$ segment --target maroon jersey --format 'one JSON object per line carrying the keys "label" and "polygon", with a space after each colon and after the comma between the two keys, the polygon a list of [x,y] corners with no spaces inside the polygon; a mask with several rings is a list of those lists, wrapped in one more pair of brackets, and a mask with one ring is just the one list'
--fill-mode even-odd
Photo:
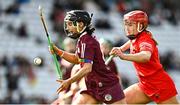
{"label": "maroon jersey", "polygon": [[[108,70],[106,64],[105,66],[105,61],[104,61],[102,52],[101,52],[99,43],[95,38],[95,36],[89,35],[87,33],[83,33],[80,37],[77,44],[76,54],[78,55],[81,60],[82,58],[85,62],[87,61],[90,63],[92,63],[92,70],[85,78],[85,80],[88,93],[94,96],[95,98],[105,102],[108,100],[108,101],[116,101],[120,98],[118,97],[120,94],[121,98],[124,97],[124,95],[119,85],[117,87],[117,84],[119,84],[119,80],[115,73],[113,72],[109,69]],[[103,91],[107,89],[111,90],[110,89],[113,85],[114,87],[112,90],[115,91],[119,91],[118,96],[115,96],[116,95],[112,91],[109,91],[111,93],[108,93],[108,91],[105,92]],[[83,65],[83,63],[81,63],[81,68]],[[110,100],[106,98],[106,97],[110,98]],[[113,90],[115,89],[117,89],[117,90]],[[105,96],[107,95],[107,97]],[[98,95],[95,95],[96,94]]]}
{"label": "maroon jersey", "polygon": [[112,70],[117,76],[118,74],[118,70],[114,60],[112,59],[107,66],[108,66],[108,69]]}

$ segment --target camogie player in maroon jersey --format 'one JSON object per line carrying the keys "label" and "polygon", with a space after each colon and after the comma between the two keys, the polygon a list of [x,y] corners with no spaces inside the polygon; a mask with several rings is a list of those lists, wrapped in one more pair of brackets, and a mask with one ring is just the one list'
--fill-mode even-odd
{"label": "camogie player in maroon jersey", "polygon": [[[153,101],[159,104],[178,104],[177,97],[176,99],[177,91],[175,85],[173,81],[170,77],[165,71],[160,63],[159,58],[158,52],[157,43],[153,38],[151,32],[147,31],[146,29],[148,25],[148,17],[146,13],[144,12],[139,10],[135,10],[128,13],[124,15],[124,23],[125,31],[126,35],[130,40],[122,46],[113,48],[110,54],[115,55],[122,59],[123,60],[132,61],[136,70],[139,81],[139,82],[125,89],[125,95],[127,103],[128,104],[145,104],[150,102]],[[130,54],[124,54],[123,51],[125,51],[130,48]]]}
{"label": "camogie player in maroon jersey", "polygon": [[75,54],[69,53],[62,50],[53,45],[53,52],[51,49],[51,53],[55,53],[59,55],[62,58],[72,63],[76,64],[80,64],[81,66],[80,70],[74,75],[68,79],[64,80],[56,80],[60,83],[60,87],[57,91],[58,93],[66,89],[72,83],[76,81],[77,81],[83,77],[85,78],[86,87],[87,89],[80,92],[80,93],[76,99],[71,103],[74,104],[96,104],[100,103],[113,104],[126,104],[125,99],[123,91],[119,82],[119,80],[115,73],[114,73],[110,70],[108,70],[103,59],[103,56],[100,47],[99,43],[96,39],[94,35],[92,35],[92,34],[95,29],[91,26],[91,22],[92,14],[90,17],[89,13],[83,10],[73,10],[69,12],[68,11],[64,20],[64,27],[66,34],[70,37],[78,40]]}

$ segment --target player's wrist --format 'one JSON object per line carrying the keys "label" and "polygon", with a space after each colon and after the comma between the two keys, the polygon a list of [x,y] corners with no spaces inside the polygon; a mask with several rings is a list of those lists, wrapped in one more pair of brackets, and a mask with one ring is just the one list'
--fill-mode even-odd
{"label": "player's wrist", "polygon": [[54,45],[53,46],[53,51],[62,58],[64,54],[64,51],[58,48]]}
{"label": "player's wrist", "polygon": [[55,51],[61,58],[63,57],[65,52],[62,50],[59,49]]}
{"label": "player's wrist", "polygon": [[119,48],[119,49],[122,53],[124,51],[122,49],[124,48],[120,47]]}
{"label": "player's wrist", "polygon": [[72,83],[74,82],[73,79],[73,78],[69,78],[68,80],[71,84]]}
{"label": "player's wrist", "polygon": [[62,51],[62,54],[60,56],[62,59],[64,55],[64,51]]}

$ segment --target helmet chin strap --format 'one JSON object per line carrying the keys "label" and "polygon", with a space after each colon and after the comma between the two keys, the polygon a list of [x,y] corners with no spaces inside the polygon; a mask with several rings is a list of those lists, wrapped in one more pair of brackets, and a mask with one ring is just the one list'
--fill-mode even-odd
{"label": "helmet chin strap", "polygon": [[140,30],[140,23],[138,21],[137,31],[138,31],[137,35],[131,34],[133,35],[128,35],[127,37],[131,40],[135,39],[139,33],[141,33],[145,28],[144,26],[144,28]]}
{"label": "helmet chin strap", "polygon": [[77,32],[81,34],[86,28],[86,27],[85,25],[81,31],[80,30],[79,23],[77,21]]}
{"label": "helmet chin strap", "polygon": [[68,36],[72,38],[75,39],[79,38],[86,28],[86,27],[85,25],[81,31],[80,32],[80,28],[78,23],[75,23],[78,25],[74,26],[77,30],[78,33],[70,33],[72,34]]}

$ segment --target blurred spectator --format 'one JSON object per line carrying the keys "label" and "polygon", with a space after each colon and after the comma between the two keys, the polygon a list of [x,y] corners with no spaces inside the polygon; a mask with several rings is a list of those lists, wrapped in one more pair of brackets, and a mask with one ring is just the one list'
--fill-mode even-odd
{"label": "blurred spectator", "polygon": [[116,4],[116,8],[118,12],[122,15],[127,12],[133,10],[140,9],[146,12],[150,18],[150,25],[160,25],[162,20],[163,19],[164,19],[170,22],[171,24],[176,25],[178,24],[177,18],[179,14],[178,13],[178,9],[177,11],[178,7],[177,4],[180,3],[179,1],[173,0],[175,1],[171,0],[157,0],[159,1],[155,0],[117,0],[115,6]]}
{"label": "blurred spectator", "polygon": [[175,17],[176,13],[176,11],[174,2],[171,0],[166,0],[162,1],[163,6],[162,10],[163,8],[165,19],[167,19],[171,24],[175,25],[179,24],[178,23],[176,19],[176,15]]}
{"label": "blurred spectator", "polygon": [[79,10],[84,9],[84,0],[67,0],[68,8],[67,9],[72,10],[76,9],[74,10]]}
{"label": "blurred spectator", "polygon": [[26,38],[30,35],[28,35],[27,27],[26,23],[22,23],[18,29],[17,28],[17,33],[18,37],[22,38]]}
{"label": "blurred spectator", "polygon": [[120,13],[122,17],[125,13],[127,9],[125,2],[125,0],[116,0],[116,8],[119,13],[120,11]]}
{"label": "blurred spectator", "polygon": [[165,70],[168,70],[173,68],[173,66],[172,61],[174,56],[172,52],[171,53],[170,51],[166,53],[160,57],[162,59],[160,59],[163,66]]}
{"label": "blurred spectator", "polygon": [[149,16],[149,24],[154,26],[158,26],[161,25],[162,21],[162,16],[161,12],[163,12],[159,9],[161,8],[155,8],[151,14]]}
{"label": "blurred spectator", "polygon": [[[139,9],[141,9],[147,13],[149,17],[151,15],[155,7],[155,4],[156,6],[159,2],[158,1],[150,0],[139,0],[140,4],[138,8]],[[157,4],[156,5],[156,3],[157,3]]]}
{"label": "blurred spectator", "polygon": [[3,11],[1,7],[1,3],[0,5],[0,27],[3,23],[2,19]]}
{"label": "blurred spectator", "polygon": [[0,62],[0,65],[4,67],[7,67],[8,66],[9,60],[7,56],[5,55],[4,55]]}
{"label": "blurred spectator", "polygon": [[64,34],[64,26],[63,28],[64,24],[64,5],[63,4],[58,1],[60,0],[55,0],[54,2],[52,11],[50,15],[50,20],[52,21],[53,25],[53,30],[59,34],[62,39],[64,39],[65,35]]}
{"label": "blurred spectator", "polygon": [[179,57],[176,53],[174,61],[175,69],[180,71],[180,55]]}
{"label": "blurred spectator", "polygon": [[16,31],[16,30],[12,24],[13,23],[11,23],[7,25],[7,31],[13,33]]}
{"label": "blurred spectator", "polygon": [[96,20],[95,27],[98,29],[112,29],[112,27],[108,19],[102,19],[104,18]]}
{"label": "blurred spectator", "polygon": [[16,0],[17,3],[22,4],[28,3],[32,0]]}
{"label": "blurred spectator", "polygon": [[20,4],[16,1],[14,1],[14,3],[8,7],[5,11],[6,14],[19,14],[20,12]]}
{"label": "blurred spectator", "polygon": [[160,60],[165,70],[169,71],[172,70],[180,70],[180,63],[179,56],[173,51],[171,50],[164,53],[164,54],[160,56]]}
{"label": "blurred spectator", "polygon": [[24,76],[28,78],[28,82],[31,84],[35,84],[34,83],[36,79],[36,77],[32,67],[32,65],[26,57],[22,56],[18,55],[20,56],[15,56],[14,60],[15,60],[16,63],[17,61],[18,69],[20,70],[21,74],[21,76]]}
{"label": "blurred spectator", "polygon": [[[113,71],[121,81],[121,83],[123,87],[123,88],[127,88],[130,84],[129,78],[128,78],[124,76],[120,73],[119,74],[118,69],[114,60],[112,59],[107,66],[111,71],[112,69],[112,73]],[[108,60],[109,54],[113,46],[112,42],[108,40],[104,39],[100,39],[99,41],[102,52],[106,60],[107,58]]]}
{"label": "blurred spectator", "polygon": [[0,17],[2,15],[3,11],[0,3]]}
{"label": "blurred spectator", "polygon": [[33,71],[32,70],[32,66],[26,58],[22,56],[14,56],[13,60],[9,60],[5,55],[2,61],[2,64],[6,65],[6,73],[7,89],[7,96],[5,98],[5,103],[10,104],[16,104],[20,103],[24,100],[21,96],[23,93],[22,94],[19,88],[19,80],[22,76],[26,76],[27,77],[29,81],[27,82],[32,83],[33,83],[35,79],[35,75]]}
{"label": "blurred spectator", "polygon": [[108,13],[110,10],[109,6],[106,1],[107,0],[93,0],[100,8],[100,10],[106,13]]}
{"label": "blurred spectator", "polygon": [[37,37],[35,39],[35,43],[38,45],[42,45],[43,44],[43,40],[37,35]]}
{"label": "blurred spectator", "polygon": [[8,64],[9,65],[11,65],[7,67],[6,74],[7,88],[7,95],[6,99],[7,103],[14,104],[18,102],[19,101],[15,99],[17,98],[14,99],[13,94],[15,94],[16,91],[19,91],[19,85],[20,71],[18,67],[17,61],[15,59],[13,62]]}
{"label": "blurred spectator", "polygon": [[115,42],[113,46],[116,47],[122,46],[125,42],[126,41],[122,38],[118,36],[115,38]]}

